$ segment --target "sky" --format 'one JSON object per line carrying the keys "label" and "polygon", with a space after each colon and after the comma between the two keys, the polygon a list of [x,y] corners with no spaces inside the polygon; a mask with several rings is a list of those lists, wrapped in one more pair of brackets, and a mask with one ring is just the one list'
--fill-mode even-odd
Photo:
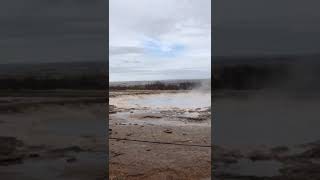
{"label": "sky", "polygon": [[1,0],[0,5],[0,47],[1,51],[0,56],[0,63],[31,63],[62,62],[85,61],[107,61],[106,53],[107,45],[106,39],[108,30],[107,25],[107,2],[103,0],[11,0]]}
{"label": "sky", "polygon": [[[200,78],[208,77],[210,73],[211,23],[211,1],[213,5],[212,14],[213,22],[213,49],[212,56],[221,56],[299,54],[319,53],[320,45],[320,0],[195,0],[109,0],[109,13],[106,0],[0,0],[0,7],[0,63],[26,63],[88,61],[110,61],[110,80],[136,80]],[[105,36],[109,33],[109,57],[106,56],[108,42]],[[107,14],[109,14],[109,32],[108,31]]]}
{"label": "sky", "polygon": [[319,54],[320,44],[320,13],[319,9],[320,5],[320,0],[213,0],[213,43],[214,51],[212,52],[214,56],[249,56],[278,55],[312,54],[315,53]]}
{"label": "sky", "polygon": [[109,81],[132,81],[155,80],[182,79],[202,79],[211,77],[211,0],[126,0],[109,0]]}

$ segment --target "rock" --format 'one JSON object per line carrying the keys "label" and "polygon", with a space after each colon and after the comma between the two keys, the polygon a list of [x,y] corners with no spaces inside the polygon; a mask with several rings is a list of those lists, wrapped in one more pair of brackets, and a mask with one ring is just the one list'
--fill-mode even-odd
{"label": "rock", "polygon": [[125,154],[121,152],[116,152],[112,151],[111,152],[112,157],[115,157]]}
{"label": "rock", "polygon": [[155,119],[163,118],[161,116],[153,115],[147,115],[145,116],[140,117],[142,118]]}
{"label": "rock", "polygon": [[214,156],[213,157],[213,161],[216,162],[216,165],[221,164],[228,164],[237,163],[239,159],[243,158],[243,156],[240,151],[234,150],[229,150],[216,146],[213,147],[213,152]]}
{"label": "rock", "polygon": [[253,161],[264,160],[268,160],[272,159],[272,155],[268,153],[257,150],[252,152],[248,155],[248,158]]}
{"label": "rock", "polygon": [[33,153],[29,154],[30,159],[31,158],[35,158],[40,157],[40,155],[36,153]]}
{"label": "rock", "polygon": [[288,180],[291,179],[311,180],[318,180],[320,176],[320,172],[319,170],[320,166],[319,164],[307,163],[295,163],[297,164],[292,164],[281,169],[280,168],[281,175],[282,173],[285,178],[286,176]]}
{"label": "rock", "polygon": [[113,105],[109,105],[109,114],[113,114],[117,112],[116,107]]}
{"label": "rock", "polygon": [[67,161],[65,162],[72,163],[76,161],[78,160],[74,157],[72,157],[65,160]]}
{"label": "rock", "polygon": [[83,152],[84,150],[78,146],[72,146],[64,148],[56,149],[51,150],[52,153],[62,153],[73,152],[80,153],[78,152]]}
{"label": "rock", "polygon": [[19,164],[23,162],[24,156],[23,154],[15,154],[11,155],[5,157],[1,157],[0,155],[0,165],[6,165],[15,164]]}
{"label": "rock", "polygon": [[289,148],[285,146],[277,146],[279,147],[275,147],[271,149],[271,152],[277,154],[282,153],[280,154],[285,153],[289,151]]}
{"label": "rock", "polygon": [[307,158],[313,158],[317,159],[320,158],[320,146],[316,146],[318,147],[314,147],[312,148],[307,150],[299,155],[300,157]]}
{"label": "rock", "polygon": [[17,149],[18,148],[23,146],[23,142],[19,140],[18,140],[14,137],[0,137],[0,155],[8,155],[15,152]]}
{"label": "rock", "polygon": [[163,132],[171,134],[172,132],[172,130],[167,129],[163,131]]}

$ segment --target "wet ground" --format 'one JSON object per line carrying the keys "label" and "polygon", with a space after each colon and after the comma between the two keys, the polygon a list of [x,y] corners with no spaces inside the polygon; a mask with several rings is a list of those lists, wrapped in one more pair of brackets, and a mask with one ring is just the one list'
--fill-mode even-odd
{"label": "wet ground", "polygon": [[320,179],[320,174],[317,169],[320,167],[320,130],[319,112],[320,98],[316,94],[288,93],[245,92],[217,92],[216,96],[213,103],[215,108],[214,114],[213,127],[214,132],[213,142],[215,145],[213,148],[214,179],[224,179],[228,180],[239,179],[258,179],[295,180]]}
{"label": "wet ground", "polygon": [[[95,179],[105,179],[107,170],[107,158],[106,133],[105,129],[106,125],[106,119],[105,104],[99,95],[90,97],[75,96],[75,92],[60,93],[55,92],[53,96],[51,93],[39,96],[39,93],[35,96],[27,93],[17,94],[0,98],[0,169],[1,179],[25,179],[29,180],[56,179],[80,180]],[[82,92],[85,94],[90,94],[90,92]],[[65,95],[69,93],[73,96]]]}
{"label": "wet ground", "polygon": [[110,160],[109,167],[110,179],[211,179],[211,114],[210,93],[181,91],[123,91],[121,92],[110,92],[109,104],[109,152]]}

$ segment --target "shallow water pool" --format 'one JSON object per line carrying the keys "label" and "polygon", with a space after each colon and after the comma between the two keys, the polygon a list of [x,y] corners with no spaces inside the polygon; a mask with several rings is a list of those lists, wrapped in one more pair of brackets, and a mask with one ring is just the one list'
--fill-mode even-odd
{"label": "shallow water pool", "polygon": [[169,93],[163,94],[149,95],[145,95],[129,98],[128,99],[128,104],[131,105],[146,107],[157,108],[172,108],[191,109],[202,108],[206,108],[211,106],[211,94],[209,93],[196,93],[190,92],[192,93]]}

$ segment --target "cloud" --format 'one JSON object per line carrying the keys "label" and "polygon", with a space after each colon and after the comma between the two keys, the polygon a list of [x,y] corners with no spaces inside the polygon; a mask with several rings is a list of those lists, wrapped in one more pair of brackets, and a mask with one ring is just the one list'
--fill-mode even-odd
{"label": "cloud", "polygon": [[109,47],[109,54],[110,56],[117,55],[132,54],[139,54],[143,53],[143,48],[126,46],[120,47],[116,47],[113,46]]}
{"label": "cloud", "polygon": [[[194,0],[138,0],[134,1],[128,0],[110,0],[110,22],[109,26],[110,34],[110,47],[122,47],[122,50],[111,50],[110,59],[110,81],[129,80],[175,79],[178,78],[184,79],[197,78],[210,78],[211,56],[211,0],[205,0],[200,1]],[[127,69],[124,71],[119,71],[119,69]],[[137,61],[140,63],[128,63]]]}
{"label": "cloud", "polygon": [[162,58],[168,57],[173,58],[177,56],[182,53],[185,49],[185,47],[183,44],[175,43],[171,43],[171,44],[163,42],[159,40],[153,39],[149,39],[144,42],[144,52],[149,55]]}

